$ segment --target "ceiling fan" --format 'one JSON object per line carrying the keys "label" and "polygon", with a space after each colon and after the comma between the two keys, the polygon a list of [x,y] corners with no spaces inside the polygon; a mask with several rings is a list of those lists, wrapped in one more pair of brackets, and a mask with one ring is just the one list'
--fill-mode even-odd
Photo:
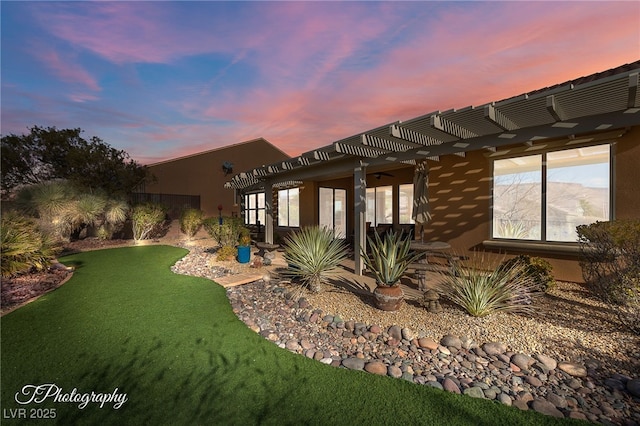
{"label": "ceiling fan", "polygon": [[383,172],[377,172],[372,174],[376,179],[380,180],[382,176],[390,177],[393,177],[393,175],[389,173]]}

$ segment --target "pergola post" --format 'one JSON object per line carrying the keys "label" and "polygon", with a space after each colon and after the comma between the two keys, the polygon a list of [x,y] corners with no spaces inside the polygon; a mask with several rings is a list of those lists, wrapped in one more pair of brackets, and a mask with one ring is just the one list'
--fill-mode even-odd
{"label": "pergola post", "polygon": [[359,159],[355,164],[353,172],[354,182],[354,249],[355,273],[359,276],[363,275],[364,263],[361,253],[366,252],[366,164]]}
{"label": "pergola post", "polygon": [[264,185],[265,205],[265,243],[269,244],[273,244],[274,238],[273,239],[274,227],[273,200],[273,184],[271,180],[266,180]]}

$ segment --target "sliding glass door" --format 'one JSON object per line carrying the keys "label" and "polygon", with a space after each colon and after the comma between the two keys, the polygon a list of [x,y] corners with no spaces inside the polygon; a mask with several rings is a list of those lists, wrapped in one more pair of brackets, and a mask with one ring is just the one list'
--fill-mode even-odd
{"label": "sliding glass door", "polygon": [[346,190],[337,188],[325,188],[321,187],[319,190],[319,225],[327,228],[333,230],[335,238],[346,239]]}

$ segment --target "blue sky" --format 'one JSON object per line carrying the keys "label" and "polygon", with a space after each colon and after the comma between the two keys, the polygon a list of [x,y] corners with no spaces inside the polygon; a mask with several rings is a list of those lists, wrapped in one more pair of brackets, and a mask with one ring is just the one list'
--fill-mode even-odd
{"label": "blue sky", "polygon": [[33,125],[84,129],[86,137],[97,136],[118,149],[124,149],[137,161],[146,164],[262,137],[292,156],[378,126],[440,110],[484,104],[632,62],[640,58],[640,2],[209,2],[0,2],[2,42],[1,134],[24,134]]}

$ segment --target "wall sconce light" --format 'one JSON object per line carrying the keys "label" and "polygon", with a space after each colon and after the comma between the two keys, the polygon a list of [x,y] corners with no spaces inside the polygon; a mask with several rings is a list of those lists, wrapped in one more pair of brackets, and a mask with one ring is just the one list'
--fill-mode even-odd
{"label": "wall sconce light", "polygon": [[233,163],[226,161],[222,164],[222,169],[225,175],[226,176],[231,173],[233,172]]}

